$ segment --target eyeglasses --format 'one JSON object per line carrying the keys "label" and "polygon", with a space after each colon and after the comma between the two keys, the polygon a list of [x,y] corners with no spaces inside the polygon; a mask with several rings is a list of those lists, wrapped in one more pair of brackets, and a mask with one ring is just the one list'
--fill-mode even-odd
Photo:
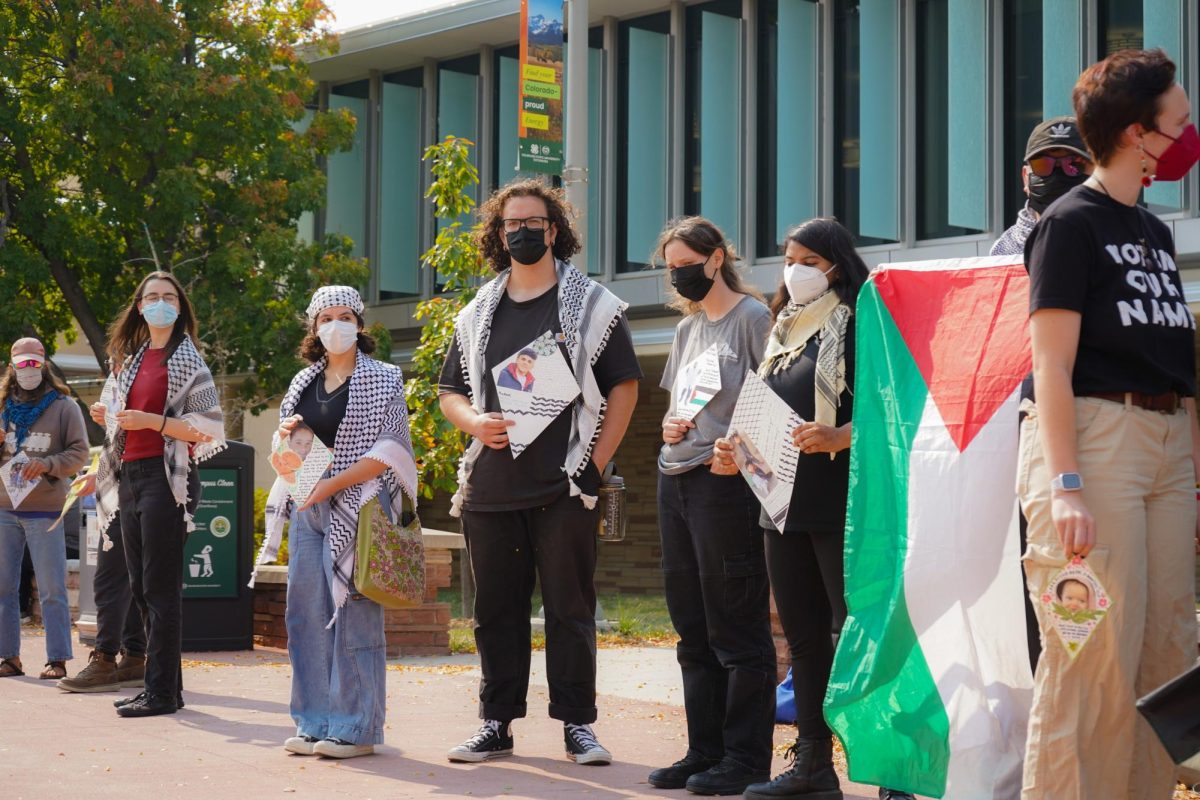
{"label": "eyeglasses", "polygon": [[13,362],[14,369],[37,368],[41,368],[42,363],[33,359],[27,359],[25,360]]}
{"label": "eyeglasses", "polygon": [[540,232],[544,230],[549,226],[550,222],[548,217],[532,216],[525,218],[507,218],[502,220],[502,224],[503,228],[506,233],[514,233],[524,227],[531,231]]}
{"label": "eyeglasses", "polygon": [[1049,177],[1056,166],[1066,175],[1070,177],[1076,177],[1081,174],[1090,175],[1094,168],[1093,162],[1081,156],[1075,154],[1057,157],[1041,155],[1029,159],[1028,164],[1032,172],[1039,177]]}
{"label": "eyeglasses", "polygon": [[165,301],[170,304],[177,304],[179,300],[179,296],[175,293],[155,294],[144,294],[142,298],[143,303],[152,304],[161,300]]}

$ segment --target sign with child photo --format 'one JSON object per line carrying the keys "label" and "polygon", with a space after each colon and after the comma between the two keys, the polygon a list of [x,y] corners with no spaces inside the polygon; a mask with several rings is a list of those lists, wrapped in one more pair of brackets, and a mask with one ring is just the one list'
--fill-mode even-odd
{"label": "sign with child photo", "polygon": [[515,460],[580,394],[579,386],[552,330],[546,332],[499,363],[492,371],[500,406],[505,417],[516,423],[508,429],[510,451]]}
{"label": "sign with child photo", "polygon": [[287,485],[289,493],[298,504],[303,504],[327,470],[333,459],[333,453],[307,425],[297,424],[288,437],[281,437],[270,456],[271,466]]}
{"label": "sign with child photo", "polygon": [[1040,597],[1040,601],[1044,612],[1072,660],[1077,656],[1111,608],[1112,602],[1096,575],[1082,558],[1076,557],[1052,578]]}

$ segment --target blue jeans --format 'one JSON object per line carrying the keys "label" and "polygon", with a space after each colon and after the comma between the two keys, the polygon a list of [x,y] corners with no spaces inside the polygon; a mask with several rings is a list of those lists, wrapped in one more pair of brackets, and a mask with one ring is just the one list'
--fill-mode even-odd
{"label": "blue jeans", "polygon": [[289,529],[289,569],[285,620],[288,636],[288,651],[292,669],[291,714],[297,725],[297,735],[339,739],[356,744],[382,744],[386,698],[386,673],[383,607],[354,592],[339,612],[333,628],[326,628],[334,612],[331,594],[332,568],[328,544],[329,508],[328,500],[302,512],[294,512]]}
{"label": "blue jeans", "polygon": [[47,531],[55,518],[25,516],[0,508],[0,658],[17,657],[20,653],[19,581],[24,547],[28,544],[35,572],[45,628],[48,661],[69,661],[72,657],[71,624],[66,585],[66,557],[64,531],[61,525],[55,531]]}

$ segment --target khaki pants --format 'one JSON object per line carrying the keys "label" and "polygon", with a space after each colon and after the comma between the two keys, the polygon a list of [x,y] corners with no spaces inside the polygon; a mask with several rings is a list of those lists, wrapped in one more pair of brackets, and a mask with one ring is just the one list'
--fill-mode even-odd
{"label": "khaki pants", "polygon": [[1188,416],[1184,411],[1169,415],[1095,398],[1075,399],[1079,467],[1084,483],[1083,497],[1096,522],[1097,545],[1087,559],[1113,602],[1109,613],[1073,662],[1043,613],[1038,598],[1056,571],[1066,563],[1050,512],[1050,476],[1039,439],[1037,410],[1032,408],[1022,427],[1018,491],[1029,522],[1028,548],[1024,557],[1029,592],[1038,613],[1044,651],[1037,668],[1024,771],[1023,800],[1169,800],[1173,794],[1175,766],[1147,723],[1136,713],[1135,700],[1189,668],[1195,659],[1195,481]]}

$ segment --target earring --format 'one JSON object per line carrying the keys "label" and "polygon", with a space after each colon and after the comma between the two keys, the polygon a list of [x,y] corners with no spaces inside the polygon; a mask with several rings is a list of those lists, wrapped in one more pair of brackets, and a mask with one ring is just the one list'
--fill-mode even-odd
{"label": "earring", "polygon": [[1148,173],[1148,169],[1143,147],[1139,144],[1139,150],[1141,153],[1141,173],[1142,171],[1141,183],[1144,188],[1149,188],[1152,184],[1152,178]]}

